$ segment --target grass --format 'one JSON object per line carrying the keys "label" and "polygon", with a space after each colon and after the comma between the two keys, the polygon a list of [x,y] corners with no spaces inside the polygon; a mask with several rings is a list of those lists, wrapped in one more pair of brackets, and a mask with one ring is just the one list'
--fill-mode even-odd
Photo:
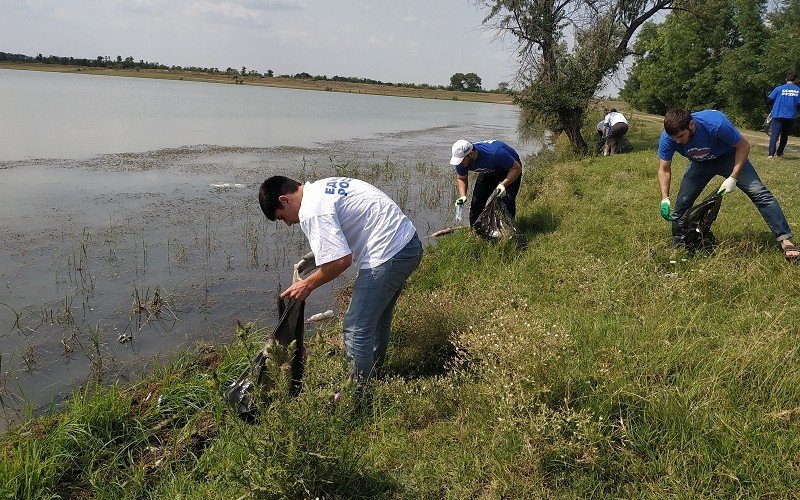
{"label": "grass", "polygon": [[[202,347],[129,387],[90,387],[75,395],[65,412],[29,421],[10,432],[0,443],[0,487],[8,498],[284,498],[288,497],[495,498],[677,497],[681,498],[794,497],[800,492],[800,384],[798,267],[786,263],[755,208],[740,191],[726,198],[714,229],[719,244],[714,254],[687,256],[670,265],[669,228],[659,217],[655,151],[656,127],[632,120],[633,154],[572,159],[559,142],[552,154],[527,162],[517,219],[525,234],[524,247],[489,243],[461,231],[444,237],[425,256],[398,305],[385,378],[374,384],[370,404],[358,406],[346,391],[339,405],[331,404],[332,395],[345,385],[346,368],[338,329],[322,331],[310,342],[303,393],[293,400],[277,390],[257,425],[242,424],[226,409],[219,390],[243,369],[268,330],[262,329],[221,348]],[[800,159],[768,162],[762,148],[753,149],[756,168],[797,227]],[[684,165],[678,160],[673,168],[674,193]]]}

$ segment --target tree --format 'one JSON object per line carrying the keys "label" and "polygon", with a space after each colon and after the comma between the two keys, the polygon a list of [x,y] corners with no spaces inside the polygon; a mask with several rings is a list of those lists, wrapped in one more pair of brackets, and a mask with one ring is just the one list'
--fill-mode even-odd
{"label": "tree", "polygon": [[456,73],[451,76],[449,89],[470,92],[478,92],[482,90],[481,86],[482,82],[481,78],[474,72],[468,73]]}
{"label": "tree", "polygon": [[730,0],[707,0],[704,7],[693,12],[677,11],[670,13],[662,24],[645,23],[633,48],[635,62],[620,96],[636,108],[663,115],[669,108],[679,106],[689,109],[708,108],[718,108],[722,106],[715,86],[719,79],[719,65],[731,42],[733,27],[733,13],[730,7]]}
{"label": "tree", "polygon": [[761,125],[769,109],[765,97],[774,85],[781,83],[786,72],[798,68],[800,50],[796,46],[796,37],[800,35],[800,15],[792,15],[793,3],[800,14],[800,0],[787,1],[784,8],[767,14],[767,0],[706,0],[690,13],[678,11],[670,13],[661,25],[645,25],[634,47],[638,54],[626,84],[620,95],[638,109],[663,114],[669,107],[680,106],[692,110],[707,108],[723,109],[738,125],[755,128]]}
{"label": "tree", "polygon": [[[480,4],[490,9],[482,24],[514,39],[520,64],[518,78],[523,85],[523,90],[515,96],[515,100],[522,108],[525,119],[541,124],[555,132],[565,132],[576,155],[588,154],[588,146],[580,131],[585,120],[590,99],[602,88],[603,79],[612,73],[631,52],[629,48],[635,34],[645,21],[661,10],[675,7],[679,2],[692,0],[480,0]],[[567,32],[573,36],[571,42],[564,36]]]}
{"label": "tree", "polygon": [[449,88],[452,90],[464,90],[464,73],[456,73],[451,76],[450,80],[450,84]]}
{"label": "tree", "polygon": [[800,46],[797,42],[800,37],[800,0],[787,0],[781,9],[767,15],[770,25],[770,36],[765,46],[765,55],[763,65],[767,79],[774,84],[779,83],[788,71],[800,71]]}

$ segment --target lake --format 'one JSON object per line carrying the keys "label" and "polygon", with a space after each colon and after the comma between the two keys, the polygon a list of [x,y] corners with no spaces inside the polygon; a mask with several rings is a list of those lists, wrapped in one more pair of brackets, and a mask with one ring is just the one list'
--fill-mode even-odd
{"label": "lake", "polygon": [[[266,177],[280,173],[306,181],[338,174],[361,178],[376,185],[398,202],[414,223],[424,242],[432,231],[452,224],[455,183],[448,161],[454,139],[502,139],[516,148],[523,159],[540,149],[540,141],[521,142],[516,131],[520,113],[515,106],[191,82],[6,70],[0,70],[0,331],[0,429],[19,419],[26,408],[38,413],[63,401],[75,388],[95,379],[107,383],[134,377],[183,348],[202,342],[217,344],[233,341],[236,320],[268,326],[276,321],[276,294],[290,284],[292,266],[308,249],[300,229],[266,221],[257,204],[257,188]],[[337,307],[333,291],[349,283],[351,272],[311,294],[306,309],[308,315]]]}

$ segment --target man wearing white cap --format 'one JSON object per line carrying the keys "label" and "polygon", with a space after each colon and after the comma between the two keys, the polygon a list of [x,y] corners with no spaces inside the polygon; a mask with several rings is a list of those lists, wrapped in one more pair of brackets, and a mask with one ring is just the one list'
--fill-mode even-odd
{"label": "man wearing white cap", "polygon": [[515,150],[500,140],[489,140],[472,143],[462,139],[455,142],[452,147],[452,156],[450,162],[455,168],[459,197],[455,203],[460,206],[466,202],[468,189],[468,172],[475,172],[479,174],[475,183],[470,208],[469,222],[472,227],[484,209],[488,199],[495,192],[501,198],[512,217],[516,214],[516,205],[515,200],[521,183],[522,163],[518,154]]}

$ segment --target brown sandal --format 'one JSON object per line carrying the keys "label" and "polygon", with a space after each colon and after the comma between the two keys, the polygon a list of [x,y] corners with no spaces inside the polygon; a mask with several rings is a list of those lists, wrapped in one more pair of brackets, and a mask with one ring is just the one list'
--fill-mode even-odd
{"label": "brown sandal", "polygon": [[[782,248],[784,256],[788,262],[792,262],[800,259],[800,247],[793,245]],[[790,252],[798,252],[798,254],[791,256],[787,254]]]}

